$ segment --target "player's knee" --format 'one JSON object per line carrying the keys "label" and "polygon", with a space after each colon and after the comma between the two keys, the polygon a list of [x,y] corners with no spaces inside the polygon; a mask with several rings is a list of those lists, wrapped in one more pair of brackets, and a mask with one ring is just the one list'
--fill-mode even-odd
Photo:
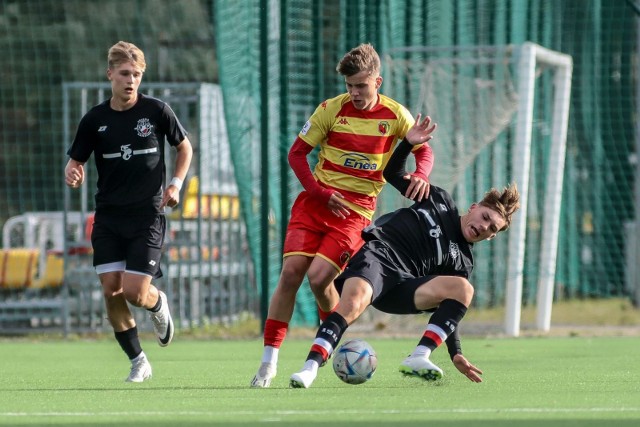
{"label": "player's knee", "polygon": [[453,299],[457,300],[468,307],[470,305],[474,292],[474,288],[468,280],[462,277],[452,276],[440,276],[427,287],[423,293],[418,292],[416,296],[420,296],[427,301],[422,301],[421,304],[427,306],[430,304],[438,304],[446,299]]}
{"label": "player's knee", "polygon": [[125,299],[132,305],[136,307],[142,307],[145,303],[147,296],[147,294],[139,290],[135,289],[134,290],[128,289],[124,289],[124,295]]}
{"label": "player's knee", "polygon": [[456,299],[468,307],[471,303],[474,293],[474,288],[468,280],[464,278],[456,277],[452,289],[455,293],[451,296]]}
{"label": "player's knee", "polygon": [[326,276],[315,276],[309,275],[309,282],[312,293],[317,296],[324,295],[328,287],[332,282],[333,276],[328,277]]}
{"label": "player's knee", "polygon": [[297,289],[300,285],[304,278],[304,276],[307,272],[307,265],[302,263],[288,262],[285,261],[282,268],[281,273],[279,280],[279,286],[284,287],[293,287]]}

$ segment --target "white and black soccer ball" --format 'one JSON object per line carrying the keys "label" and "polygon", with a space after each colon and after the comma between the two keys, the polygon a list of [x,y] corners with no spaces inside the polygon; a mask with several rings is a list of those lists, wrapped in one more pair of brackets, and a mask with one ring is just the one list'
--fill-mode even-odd
{"label": "white and black soccer ball", "polygon": [[343,343],[335,352],[333,359],[333,368],[335,373],[343,382],[354,385],[361,384],[371,379],[377,367],[377,357],[375,351],[366,341],[358,339],[354,339]]}

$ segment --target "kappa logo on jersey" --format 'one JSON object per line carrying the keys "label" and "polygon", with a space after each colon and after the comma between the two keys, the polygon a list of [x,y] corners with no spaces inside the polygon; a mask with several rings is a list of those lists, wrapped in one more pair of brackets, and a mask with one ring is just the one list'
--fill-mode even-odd
{"label": "kappa logo on jersey", "polygon": [[349,123],[347,119],[343,117],[338,121],[338,124],[343,125],[349,125]]}
{"label": "kappa logo on jersey", "polygon": [[300,132],[300,134],[305,135],[307,134],[311,126],[311,122],[309,121],[307,121],[302,128]]}
{"label": "kappa logo on jersey", "polygon": [[378,123],[378,130],[382,135],[386,135],[388,132],[390,128],[390,124],[388,122],[384,121]]}
{"label": "kappa logo on jersey", "polygon": [[100,126],[98,130],[98,132],[103,132],[107,130],[107,126]]}
{"label": "kappa logo on jersey", "polygon": [[323,108],[325,111],[327,106],[327,102],[326,100],[324,101],[320,104],[321,108]]}
{"label": "kappa logo on jersey", "polygon": [[122,153],[122,157],[124,160],[128,160],[132,157],[133,153],[133,151],[130,147],[130,144],[126,145],[122,145],[121,148]]}
{"label": "kappa logo on jersey", "polygon": [[150,120],[146,118],[144,118],[139,120],[135,129],[137,132],[138,136],[143,137],[148,137],[152,134],[153,126],[150,122]]}
{"label": "kappa logo on jersey", "polygon": [[449,247],[449,252],[451,256],[453,259],[457,259],[459,257],[460,253],[459,249],[458,244],[454,242],[450,242]]}
{"label": "kappa logo on jersey", "polygon": [[372,163],[367,156],[357,153],[346,153],[340,157],[344,159],[343,166],[354,169],[363,170],[377,170],[377,163]]}

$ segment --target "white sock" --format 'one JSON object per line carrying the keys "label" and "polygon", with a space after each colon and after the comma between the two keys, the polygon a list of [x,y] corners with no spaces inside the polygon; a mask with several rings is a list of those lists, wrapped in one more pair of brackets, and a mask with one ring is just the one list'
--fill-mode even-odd
{"label": "white sock", "polygon": [[279,348],[276,348],[272,346],[264,346],[264,349],[262,359],[262,363],[268,363],[277,364],[278,360]]}
{"label": "white sock", "polygon": [[314,360],[307,360],[304,365],[303,370],[311,371],[317,374],[317,373],[319,366],[318,362],[317,362]]}
{"label": "white sock", "polygon": [[431,350],[427,347],[423,345],[418,345],[414,350],[411,355],[411,357],[420,357],[427,358],[431,355]]}
{"label": "white sock", "polygon": [[142,351],[138,356],[133,359],[131,359],[131,362],[136,362],[142,359],[146,358],[146,356],[144,352]]}

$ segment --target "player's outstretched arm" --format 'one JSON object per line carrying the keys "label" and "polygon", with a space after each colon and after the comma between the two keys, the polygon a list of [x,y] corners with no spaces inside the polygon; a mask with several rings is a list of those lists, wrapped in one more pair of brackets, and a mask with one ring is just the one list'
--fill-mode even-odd
{"label": "player's outstretched arm", "polygon": [[[383,173],[386,180],[406,197],[416,201],[420,201],[428,197],[429,191],[429,182],[424,178],[416,174],[410,174],[405,169],[407,157],[415,145],[426,144],[433,138],[432,134],[438,126],[427,116],[424,120],[419,113],[416,122],[409,130],[392,155]],[[428,156],[424,159],[432,161],[432,156]]]}
{"label": "player's outstretched arm", "polygon": [[408,189],[403,193],[405,197],[418,202],[428,198],[430,186],[428,179],[432,169],[434,160],[433,152],[429,144],[437,127],[436,123],[432,122],[431,118],[427,115],[423,120],[421,114],[418,114],[416,121],[409,130],[405,138],[411,145],[421,145],[413,152],[416,162],[416,172],[409,174],[408,173],[402,178],[409,181]]}

